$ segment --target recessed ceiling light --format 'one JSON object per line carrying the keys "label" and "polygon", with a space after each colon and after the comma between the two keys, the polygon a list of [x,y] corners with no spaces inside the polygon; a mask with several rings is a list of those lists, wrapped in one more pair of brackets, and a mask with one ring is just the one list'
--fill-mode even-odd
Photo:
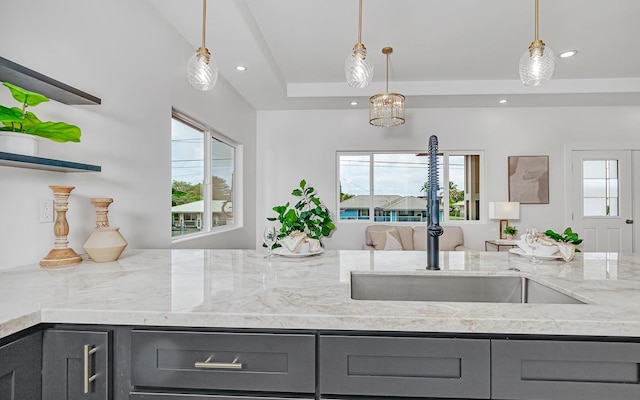
{"label": "recessed ceiling light", "polygon": [[353,106],[358,105],[358,102],[357,101],[353,101],[349,104]]}
{"label": "recessed ceiling light", "polygon": [[504,104],[508,102],[508,100],[506,99],[503,99],[499,100],[500,105],[501,104]]}
{"label": "recessed ceiling light", "polygon": [[237,65],[235,68],[236,70],[241,71],[246,71],[247,69],[247,67],[242,65]]}
{"label": "recessed ceiling light", "polygon": [[572,57],[576,55],[578,51],[576,50],[571,50],[560,53],[558,56],[560,58],[568,58]]}

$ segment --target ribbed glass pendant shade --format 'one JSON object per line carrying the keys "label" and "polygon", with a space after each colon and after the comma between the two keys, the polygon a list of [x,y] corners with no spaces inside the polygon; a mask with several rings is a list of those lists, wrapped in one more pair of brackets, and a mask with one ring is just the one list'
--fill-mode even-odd
{"label": "ribbed glass pendant shade", "polygon": [[193,56],[189,59],[187,67],[187,74],[188,80],[191,86],[198,90],[205,91],[209,91],[213,89],[216,84],[218,77],[218,68],[214,60],[210,56],[209,51],[205,48],[199,48]]}
{"label": "ribbed glass pendant shade", "polygon": [[345,75],[347,84],[351,87],[356,88],[363,88],[370,85],[374,71],[374,67],[367,57],[367,52],[365,47],[360,44],[356,44],[351,52],[345,60]]}
{"label": "ribbed glass pendant shade", "polygon": [[537,86],[550,80],[553,74],[555,66],[555,56],[552,50],[541,41],[537,41],[532,43],[528,50],[524,53],[520,60],[519,68],[520,78],[524,85],[529,86]]}
{"label": "ribbed glass pendant shade", "polygon": [[379,127],[391,127],[400,125],[405,122],[405,96],[397,93],[385,93],[372,96],[369,101],[370,119],[370,124]]}

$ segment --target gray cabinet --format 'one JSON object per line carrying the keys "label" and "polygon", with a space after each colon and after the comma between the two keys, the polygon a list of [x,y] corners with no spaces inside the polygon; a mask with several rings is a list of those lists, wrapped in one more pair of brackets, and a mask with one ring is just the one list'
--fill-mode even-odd
{"label": "gray cabinet", "polygon": [[0,399],[4,399],[11,400],[15,399],[26,400],[39,400],[41,397],[41,390],[42,336],[41,332],[37,332],[11,342],[0,347]]}
{"label": "gray cabinet", "polygon": [[42,367],[43,371],[42,388],[43,400],[72,400],[76,399],[89,400],[104,400],[111,399],[111,393],[112,379],[110,365],[110,355],[111,331],[87,331],[59,329],[49,329],[44,331]]}
{"label": "gray cabinet", "polygon": [[167,388],[174,390],[205,390],[209,393],[216,391],[268,392],[307,393],[311,394],[315,392],[315,338],[313,334],[279,334],[232,332],[156,331],[152,330],[133,330],[131,337],[132,384],[135,388],[134,392],[144,392],[146,388],[154,389],[148,391],[163,391]]}
{"label": "gray cabinet", "polygon": [[490,398],[490,340],[471,339],[404,337],[344,336],[333,336],[321,335],[319,339],[319,386],[321,395],[398,396],[452,398]]}
{"label": "gray cabinet", "polygon": [[635,400],[640,399],[640,343],[536,340],[492,340],[492,399],[579,400],[626,399]]}
{"label": "gray cabinet", "polygon": [[163,393],[132,393],[129,398],[129,400],[303,400],[307,399],[310,400],[315,398],[313,397],[297,397],[293,398],[289,397],[270,397],[232,396],[209,395],[203,394],[185,394]]}

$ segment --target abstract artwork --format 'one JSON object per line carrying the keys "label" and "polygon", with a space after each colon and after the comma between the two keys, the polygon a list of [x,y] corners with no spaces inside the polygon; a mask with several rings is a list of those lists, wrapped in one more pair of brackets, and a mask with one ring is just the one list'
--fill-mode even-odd
{"label": "abstract artwork", "polygon": [[549,163],[548,156],[508,156],[509,196],[509,201],[524,204],[549,204]]}

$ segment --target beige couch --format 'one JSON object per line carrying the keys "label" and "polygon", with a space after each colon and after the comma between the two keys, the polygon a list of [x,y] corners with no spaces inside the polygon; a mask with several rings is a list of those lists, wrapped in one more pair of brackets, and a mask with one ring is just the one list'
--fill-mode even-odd
{"label": "beige couch", "polygon": [[[368,225],[365,230],[365,243],[362,249],[389,250],[427,250],[427,226],[425,225],[415,227],[400,225],[376,225]],[[443,235],[439,237],[439,249],[442,251],[458,251],[465,250],[463,232],[460,226],[443,226],[444,231]]]}

